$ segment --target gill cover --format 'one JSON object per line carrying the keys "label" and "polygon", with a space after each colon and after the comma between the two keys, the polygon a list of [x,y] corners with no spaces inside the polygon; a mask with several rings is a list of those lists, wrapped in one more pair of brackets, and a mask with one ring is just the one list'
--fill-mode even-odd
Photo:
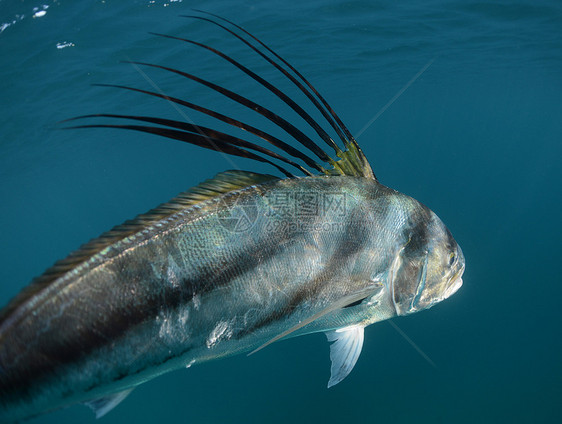
{"label": "gill cover", "polygon": [[393,301],[396,309],[397,315],[404,315],[415,312],[423,308],[419,303],[426,285],[429,254],[427,247],[423,245],[422,241],[410,238],[406,244],[399,252],[390,270],[390,281],[392,281],[392,291]]}

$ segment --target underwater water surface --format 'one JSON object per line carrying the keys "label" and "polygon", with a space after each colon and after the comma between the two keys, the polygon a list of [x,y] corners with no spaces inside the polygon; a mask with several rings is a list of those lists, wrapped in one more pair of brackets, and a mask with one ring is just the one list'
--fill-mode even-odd
{"label": "underwater water surface", "polygon": [[[562,418],[561,308],[562,202],[562,7],[559,2],[392,1],[122,1],[0,1],[0,302],[3,306],[37,275],[85,242],[129,218],[146,211],[220,171],[232,168],[232,164],[216,153],[149,135],[99,129],[63,130],[59,121],[87,113],[124,113],[181,119],[180,113],[166,102],[91,84],[112,83],[151,89],[153,82],[165,93],[213,107],[276,133],[270,125],[197,84],[152,69],[141,72],[123,60],[140,60],[183,69],[242,93],[299,121],[253,81],[207,51],[150,35],[150,31],[194,39],[227,52],[300,100],[302,96],[268,64],[213,25],[185,17],[194,7],[224,16],[250,30],[300,70],[329,102],[357,138],[380,181],[425,203],[445,221],[462,248],[467,261],[463,287],[451,298],[425,312],[367,327],[362,355],[349,378],[327,390],[330,364],[328,343],[322,333],[276,343],[248,358],[244,355],[169,373],[141,386],[99,422],[263,423],[420,422],[559,422]],[[92,411],[79,405],[30,420],[30,424],[95,422]],[[238,168],[275,174],[274,168],[235,158]],[[189,118],[208,125],[206,118],[188,111]]]}

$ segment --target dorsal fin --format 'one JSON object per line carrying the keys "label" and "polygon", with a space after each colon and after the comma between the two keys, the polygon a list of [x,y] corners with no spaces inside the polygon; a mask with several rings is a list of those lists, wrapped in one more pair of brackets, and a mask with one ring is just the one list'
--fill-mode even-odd
{"label": "dorsal fin", "polygon": [[75,268],[106,248],[140,231],[148,228],[155,223],[178,212],[205,201],[227,193],[272,181],[279,180],[277,177],[270,175],[238,170],[229,170],[218,174],[214,177],[203,182],[180,194],[172,200],[115,227],[109,231],[83,245],[77,250],[73,252],[66,258],[58,261],[17,295],[2,311],[0,318],[0,328],[6,317],[7,317],[28,299],[68,272]]}
{"label": "dorsal fin", "polygon": [[206,21],[216,25],[240,40],[279,71],[296,86],[301,93],[306,96],[340,138],[346,148],[342,150],[322,127],[306,110],[279,88],[228,55],[208,45],[188,39],[165,34],[151,33],[158,36],[183,42],[198,46],[222,58],[260,84],[291,108],[316,133],[317,137],[333,150],[336,157],[332,157],[325,151],[308,135],[291,122],[270,109],[250,99],[227,88],[187,72],[167,66],[139,61],[126,61],[135,66],[147,67],[175,74],[211,89],[237,104],[250,109],[264,117],[299,143],[328,166],[324,166],[303,152],[298,152],[285,142],[263,130],[249,124],[188,101],[173,97],[160,91],[151,91],[122,85],[104,84],[94,84],[100,86],[105,86],[128,90],[160,98],[172,103],[195,110],[252,134],[280,149],[293,158],[303,160],[311,170],[294,162],[287,156],[279,155],[252,142],[217,131],[211,134],[200,126],[162,118],[120,114],[89,114],[66,120],[66,122],[78,119],[111,118],[147,122],[158,125],[107,124],[103,121],[99,124],[84,124],[66,128],[116,128],[144,132],[182,141],[227,154],[243,157],[273,165],[287,176],[292,178],[292,174],[269,159],[249,151],[253,150],[296,167],[306,175],[311,175],[314,171],[333,176],[337,175],[361,177],[377,180],[366,158],[357,142],[331,107],[302,74],[256,37],[241,27],[226,19],[206,12],[200,12],[219,19],[228,24],[230,28],[210,17],[192,16],[185,17]]}

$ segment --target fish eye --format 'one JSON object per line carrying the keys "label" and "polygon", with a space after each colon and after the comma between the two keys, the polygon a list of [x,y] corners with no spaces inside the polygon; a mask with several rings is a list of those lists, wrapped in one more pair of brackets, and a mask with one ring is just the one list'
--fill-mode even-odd
{"label": "fish eye", "polygon": [[452,266],[456,258],[456,256],[454,252],[451,252],[449,256],[449,266]]}

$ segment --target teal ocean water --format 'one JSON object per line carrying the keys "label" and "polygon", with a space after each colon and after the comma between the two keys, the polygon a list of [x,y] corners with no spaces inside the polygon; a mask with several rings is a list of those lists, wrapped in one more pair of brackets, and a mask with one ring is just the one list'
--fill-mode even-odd
{"label": "teal ocean water", "polygon": [[[4,304],[36,276],[91,238],[233,165],[216,153],[152,136],[109,130],[61,130],[58,121],[88,113],[131,113],[182,119],[167,102],[90,84],[115,82],[152,90],[152,81],[164,92],[209,106],[275,132],[271,125],[199,85],[153,69],[142,74],[122,60],[138,60],[178,67],[240,92],[299,121],[248,77],[206,51],[147,33],[151,31],[195,39],[227,52],[300,100],[302,96],[269,65],[215,26],[184,17],[192,7],[223,15],[256,34],[307,76],[357,137],[381,182],[425,203],[447,223],[466,255],[464,286],[450,299],[425,312],[392,320],[408,339],[386,321],[367,328],[362,355],[348,379],[328,390],[329,350],[324,334],[312,335],[277,343],[250,357],[239,356],[164,375],[140,387],[99,422],[240,423],[433,423],[562,422],[561,308],[562,54],[562,7],[558,1],[316,1],[298,2],[276,1],[12,1],[0,0],[0,303]],[[30,420],[33,424],[95,422],[93,414],[81,405]],[[236,158],[239,168],[272,173],[274,169]],[[208,124],[206,118],[187,112],[197,123]]]}

